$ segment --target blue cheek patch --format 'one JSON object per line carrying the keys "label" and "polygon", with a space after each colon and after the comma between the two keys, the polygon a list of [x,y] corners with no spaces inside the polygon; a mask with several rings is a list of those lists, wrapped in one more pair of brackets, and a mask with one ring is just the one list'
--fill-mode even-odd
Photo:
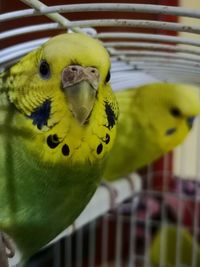
{"label": "blue cheek patch", "polygon": [[51,101],[49,100],[45,100],[42,104],[42,105],[37,108],[33,111],[29,117],[30,118],[33,120],[33,125],[36,125],[38,129],[40,129],[41,130],[43,126],[47,125],[48,120],[50,116],[51,106]]}
{"label": "blue cheek patch", "polygon": [[192,116],[188,118],[187,121],[189,128],[191,129],[193,125],[195,118],[195,116]]}
{"label": "blue cheek patch", "polygon": [[106,126],[109,130],[113,128],[113,127],[116,123],[116,119],[117,119],[113,110],[110,104],[106,101],[104,101],[105,105],[105,110],[107,118],[108,124],[107,126]]}
{"label": "blue cheek patch", "polygon": [[175,128],[170,128],[164,133],[167,135],[171,135],[176,132],[177,129]]}

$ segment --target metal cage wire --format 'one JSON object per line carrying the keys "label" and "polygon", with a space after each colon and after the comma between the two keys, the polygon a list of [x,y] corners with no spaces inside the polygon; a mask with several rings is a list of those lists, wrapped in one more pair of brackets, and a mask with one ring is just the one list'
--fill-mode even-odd
{"label": "metal cage wire", "polygon": [[[94,3],[47,6],[38,0],[20,0],[31,8],[7,13],[0,14],[0,22],[36,16],[47,16],[52,22],[16,28],[0,33],[0,41],[17,36],[21,36],[31,32],[41,32],[47,30],[56,30],[61,29],[76,32],[84,32],[102,41],[103,45],[107,48],[111,56],[112,66],[111,70],[112,76],[111,82],[114,90],[118,90],[146,83],[158,81],[177,82],[200,84],[200,39],[194,38],[200,34],[200,10],[169,6],[115,3]],[[82,214],[76,221],[74,226],[67,229],[52,242],[53,246],[55,267],[61,266],[60,249],[60,239],[67,236],[64,240],[64,247],[67,254],[63,266],[70,267],[93,267],[97,266],[95,257],[97,253],[96,243],[97,239],[97,228],[100,216],[104,215],[101,220],[101,250],[100,254],[101,264],[97,267],[124,267],[151,266],[148,254],[152,227],[159,227],[169,223],[166,210],[166,202],[168,197],[177,198],[177,223],[176,267],[198,267],[196,254],[197,248],[196,238],[200,235],[199,222],[200,187],[196,185],[195,194],[189,196],[184,193],[184,184],[181,179],[177,192],[169,192],[167,181],[169,175],[168,166],[169,159],[167,155],[164,159],[163,171],[156,173],[150,165],[146,176],[146,187],[142,187],[141,178],[135,174],[131,177],[136,187],[133,193],[125,178],[113,184],[118,193],[117,199],[118,207],[114,213],[106,213],[110,210],[108,193],[104,188],[99,188],[92,200]],[[196,25],[177,22],[130,19],[101,19],[71,20],[67,18],[69,13],[83,12],[89,14],[96,11],[100,13],[109,12],[145,13],[164,15],[172,15],[178,17],[187,17],[196,19]],[[179,231],[184,227],[182,219],[184,210],[183,201],[193,201],[194,207],[192,215],[193,221],[193,254],[191,266],[181,266],[180,259],[181,236]],[[0,51],[0,70],[10,65],[20,57],[47,41],[50,36],[13,45]],[[143,200],[152,197],[161,198],[161,217],[160,221],[151,218],[150,209],[146,210],[145,217],[139,218],[136,211],[139,205],[144,204]],[[170,31],[177,33],[184,32],[190,33],[190,37],[175,36],[162,34],[142,33],[144,32],[135,33],[128,30],[137,29],[152,29]],[[113,250],[114,257],[111,265],[108,251],[110,246],[109,239],[110,225],[111,227],[115,219],[115,241]],[[141,254],[137,252],[137,233],[138,225],[143,227],[144,248]],[[129,226],[128,235],[128,254],[124,263],[123,255],[124,224]],[[120,204],[132,196],[131,213],[128,219],[122,212],[122,207],[127,204]],[[163,187],[161,191],[154,189],[152,180],[155,175],[160,175],[163,179]],[[166,249],[165,238],[163,234],[159,267],[165,267],[164,255]],[[84,240],[85,234],[84,226],[88,234],[88,265],[83,262],[85,246]],[[195,175],[197,178],[200,171],[199,150],[196,148],[196,166]],[[180,166],[184,166],[184,155],[187,151],[183,145]],[[115,29],[124,27],[124,31],[114,30],[103,31],[103,28],[111,26]],[[73,259],[72,250],[76,250],[76,264],[72,263]],[[10,262],[10,266],[15,266],[18,257]],[[75,231],[75,248],[71,235]],[[197,124],[198,134],[200,131],[200,124]],[[197,143],[197,148],[200,147],[199,137]]]}

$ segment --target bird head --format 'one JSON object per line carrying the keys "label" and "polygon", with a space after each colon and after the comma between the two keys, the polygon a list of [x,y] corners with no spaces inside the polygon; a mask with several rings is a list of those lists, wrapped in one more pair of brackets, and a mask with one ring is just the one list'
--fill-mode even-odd
{"label": "bird head", "polygon": [[50,39],[39,48],[25,56],[17,63],[8,70],[4,72],[1,76],[4,81],[4,88],[7,92],[10,101],[16,108],[19,114],[19,121],[24,115],[23,124],[33,131],[35,137],[37,136],[35,141],[43,147],[41,154],[45,161],[61,161],[66,162],[66,160],[77,161],[92,161],[105,156],[110,149],[115,135],[115,128],[118,115],[118,106],[114,95],[109,84],[110,72],[110,62],[108,53],[98,40],[96,40],[84,34],[73,33],[57,35]]}
{"label": "bird head", "polygon": [[200,100],[199,96],[200,90],[198,87],[190,85],[176,84],[167,84],[153,84],[148,87],[144,87],[140,92],[144,95],[143,108],[146,117],[148,121],[148,126],[150,130],[153,137],[159,145],[163,152],[166,152],[172,149],[176,146],[183,142],[183,141],[191,129],[194,123],[195,118],[199,115],[200,111]]}

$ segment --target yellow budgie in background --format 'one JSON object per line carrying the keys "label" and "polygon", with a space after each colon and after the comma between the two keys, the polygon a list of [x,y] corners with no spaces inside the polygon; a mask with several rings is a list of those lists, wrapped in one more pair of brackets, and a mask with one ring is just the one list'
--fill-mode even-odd
{"label": "yellow budgie in background", "polygon": [[30,256],[71,224],[84,208],[91,198],[101,179],[106,157],[110,150],[114,141],[118,114],[118,104],[109,84],[110,74],[110,60],[107,52],[99,42],[83,34],[72,33],[59,35],[51,39],[36,50],[28,54],[12,67],[0,74],[0,90],[1,94],[0,105],[0,230],[8,234],[15,242],[22,253],[23,260],[27,260]]}
{"label": "yellow budgie in background", "polygon": [[[174,267],[179,266],[178,263],[179,261],[180,266],[194,266],[192,263],[195,256],[196,260],[196,267],[200,266],[200,247],[196,239],[196,235],[194,238],[188,229],[180,226],[178,227],[175,225],[169,225],[165,224],[167,225],[161,227],[157,232],[154,237],[149,248],[149,256],[152,267],[159,267],[163,262],[165,267]],[[196,249],[193,248],[196,247]]]}
{"label": "yellow budgie in background", "polygon": [[115,93],[119,104],[120,113],[117,133],[117,137],[107,163],[104,178],[110,181],[125,176],[143,166],[152,162],[184,141],[192,127],[195,118],[200,112],[199,88],[191,85],[175,84],[158,83],[143,86],[138,88],[121,91]]}

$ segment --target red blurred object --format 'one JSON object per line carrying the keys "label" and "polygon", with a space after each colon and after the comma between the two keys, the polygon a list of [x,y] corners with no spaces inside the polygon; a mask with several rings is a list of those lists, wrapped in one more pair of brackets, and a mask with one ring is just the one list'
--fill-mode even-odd
{"label": "red blurred object", "polygon": [[171,185],[172,187],[174,182],[173,177],[173,152],[169,152],[169,153],[155,162],[152,166],[152,170],[155,174],[152,181],[154,190],[163,191],[163,192],[170,191]]}

